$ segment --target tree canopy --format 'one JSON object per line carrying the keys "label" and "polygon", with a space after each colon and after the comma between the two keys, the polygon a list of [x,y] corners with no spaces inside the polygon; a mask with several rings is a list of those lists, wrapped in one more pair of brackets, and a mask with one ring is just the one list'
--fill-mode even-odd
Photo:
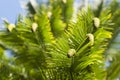
{"label": "tree canopy", "polygon": [[[107,53],[114,41],[114,39],[118,34],[120,14],[119,3],[115,0],[113,0],[109,6],[105,6],[102,0],[100,5],[99,5],[97,10],[93,10],[89,7],[86,9],[80,9],[74,19],[73,4],[74,0],[51,0],[47,3],[47,7],[43,4],[37,5],[38,6],[33,5],[31,1],[27,3],[28,11],[27,16],[19,15],[15,24],[9,23],[8,21],[4,21],[5,28],[0,31],[0,80],[113,80],[119,77],[120,70],[119,63],[119,54],[117,53],[113,56]],[[105,64],[106,60],[110,62],[110,66],[106,67],[105,68]],[[5,55],[6,51],[12,55],[8,57]],[[107,57],[110,56],[110,58]]]}

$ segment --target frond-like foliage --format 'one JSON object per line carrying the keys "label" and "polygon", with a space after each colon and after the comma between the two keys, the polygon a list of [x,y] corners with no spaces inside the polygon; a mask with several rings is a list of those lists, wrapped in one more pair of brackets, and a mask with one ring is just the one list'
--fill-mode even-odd
{"label": "frond-like foliage", "polygon": [[52,9],[51,13],[52,13],[50,20],[51,26],[52,31],[55,37],[58,37],[64,32],[66,25],[62,20],[61,16],[62,12],[62,8],[60,6],[60,1],[54,1],[52,2],[51,0]]}
{"label": "frond-like foliage", "polygon": [[73,4],[74,0],[62,0],[62,4],[61,5],[62,9],[62,13],[64,20],[63,18],[64,22],[68,24],[70,20],[73,15]]}
{"label": "frond-like foliage", "polygon": [[120,74],[120,67],[119,62],[120,64],[119,58],[120,54],[119,53],[119,49],[117,49],[117,46],[119,46],[119,39],[116,38],[119,38],[120,25],[119,27],[120,23],[119,24],[120,17],[120,13],[119,15],[120,11],[119,7],[120,8],[119,2],[117,0],[113,0],[109,7],[107,8],[111,10],[112,15],[111,20],[113,23],[111,27],[113,27],[114,28],[113,33],[113,37],[110,42],[110,46],[109,44],[108,49],[106,52],[107,54],[107,60],[109,63],[110,64],[107,69],[107,80],[113,80],[119,78]]}
{"label": "frond-like foliage", "polygon": [[[50,11],[51,15],[46,14],[48,13],[47,9],[43,7],[40,8],[40,11],[36,12],[35,12],[34,8],[31,8],[33,12],[32,17],[28,15],[28,16],[25,17],[19,16],[17,21],[16,24],[11,24],[7,22],[5,22],[5,26],[6,26],[5,30],[0,31],[0,51],[5,51],[3,50],[9,49],[12,51],[13,55],[13,59],[9,61],[9,59],[5,59],[0,61],[0,71],[2,71],[6,68],[6,72],[2,73],[0,72],[3,77],[0,79],[9,80],[7,79],[14,80],[18,79],[21,80],[102,80],[106,79],[106,74],[107,76],[104,66],[104,65],[105,60],[103,52],[104,53],[107,47],[109,41],[107,41],[111,38],[112,34],[112,31],[110,27],[109,29],[110,17],[110,13],[102,14],[102,12],[98,19],[98,17],[94,16],[92,12],[89,7],[86,11],[82,10],[78,13],[77,18],[74,23],[71,19],[70,19],[72,15],[72,10],[69,9],[72,5],[73,0],[66,0],[66,2],[63,1],[65,0],[51,0],[50,6],[51,5]],[[6,63],[2,64],[5,60]],[[4,55],[0,55],[1,58]]]}
{"label": "frond-like foliage", "polygon": [[[7,31],[1,32],[1,42],[4,42],[4,46],[5,45],[11,49],[12,49],[18,54],[14,55],[18,57],[17,58],[21,59],[22,63],[26,63],[24,62],[25,60],[28,65],[30,63],[31,64],[37,61],[39,62],[37,64],[41,65],[41,63],[44,63],[44,58],[46,54],[45,50],[46,51],[47,50],[46,46],[49,46],[49,44],[54,42],[54,40],[53,36],[51,32],[51,29],[49,21],[46,15],[42,15],[42,14],[36,17],[40,18],[39,21],[34,22],[32,21],[28,18],[23,18],[23,20],[17,22],[16,26],[11,32]],[[31,24],[36,23],[38,26],[34,32],[32,29],[32,27],[36,27],[35,26]],[[40,57],[42,57],[41,60],[36,60]],[[34,65],[32,66],[36,66],[38,65]],[[39,54],[39,56],[36,55]],[[28,34],[30,35],[25,35]]]}
{"label": "frond-like foliage", "polygon": [[[79,16],[78,14],[78,19],[76,23],[70,22],[73,24],[70,24],[68,29],[64,35],[56,41],[57,43],[55,45],[55,49],[53,49],[51,54],[52,54],[53,65],[57,66],[55,67],[63,71],[65,75],[69,73],[68,79],[66,76],[66,80],[67,79],[75,80],[73,79],[79,80],[83,79],[84,80],[90,79],[91,80],[98,79],[103,80],[101,79],[105,79],[105,75],[106,75],[105,71],[103,67],[104,67],[103,62],[104,62],[103,53],[105,51],[107,44],[107,39],[111,38],[111,32],[108,31],[101,26],[101,28],[96,29],[93,25],[93,21],[92,23],[93,17],[90,11],[87,12],[83,11]],[[67,56],[70,49],[74,49],[76,52],[73,56],[69,57]],[[93,45],[91,45],[91,39],[88,38],[87,34],[88,34],[91,33],[94,37],[93,41],[94,39]],[[63,74],[59,75],[60,76],[64,75]],[[100,75],[95,75],[97,74],[102,74]],[[93,36],[88,36],[91,37]],[[100,45],[101,43],[101,47]],[[102,26],[102,23],[101,24]],[[71,53],[72,55],[72,52]]]}

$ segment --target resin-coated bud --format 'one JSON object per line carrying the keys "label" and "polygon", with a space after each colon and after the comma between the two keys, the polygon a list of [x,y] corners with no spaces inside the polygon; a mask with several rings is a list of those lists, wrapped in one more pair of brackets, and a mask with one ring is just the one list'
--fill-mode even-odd
{"label": "resin-coated bud", "polygon": [[94,35],[90,33],[87,34],[87,35],[92,46],[94,43]]}
{"label": "resin-coated bud", "polygon": [[70,58],[74,56],[76,52],[76,50],[74,49],[69,49],[67,54],[68,58]]}
{"label": "resin-coated bud", "polygon": [[67,0],[61,0],[64,2],[62,3],[67,3]]}
{"label": "resin-coated bud", "polygon": [[93,19],[93,23],[96,28],[98,28],[100,25],[100,19],[96,17],[94,18]]}
{"label": "resin-coated bud", "polygon": [[15,25],[13,24],[9,24],[8,27],[8,31],[12,32],[11,31],[15,28]]}
{"label": "resin-coated bud", "polygon": [[32,30],[34,33],[37,29],[38,25],[37,23],[33,23],[32,26]]}

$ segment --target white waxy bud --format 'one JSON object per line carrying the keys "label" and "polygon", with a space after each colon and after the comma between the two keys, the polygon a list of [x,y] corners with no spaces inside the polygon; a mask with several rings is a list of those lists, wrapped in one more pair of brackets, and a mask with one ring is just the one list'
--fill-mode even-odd
{"label": "white waxy bud", "polygon": [[67,3],[67,0],[61,0],[64,2],[62,3]]}
{"label": "white waxy bud", "polygon": [[38,26],[38,24],[37,23],[33,23],[32,26],[32,31],[35,32]]}
{"label": "white waxy bud", "polygon": [[76,50],[74,49],[69,49],[68,51],[68,55],[67,53],[68,58],[70,58],[74,56],[76,52]]}
{"label": "white waxy bud", "polygon": [[10,72],[9,77],[12,77],[14,75],[11,73]]}
{"label": "white waxy bud", "polygon": [[9,24],[8,26],[8,30],[11,32],[15,27],[15,25],[13,24]]}
{"label": "white waxy bud", "polygon": [[96,28],[98,28],[100,25],[100,19],[96,17],[94,18],[93,19],[93,23]]}
{"label": "white waxy bud", "polygon": [[90,38],[89,39],[92,46],[94,43],[94,35],[90,33],[86,35]]}
{"label": "white waxy bud", "polygon": [[47,14],[49,18],[50,18],[52,14],[53,13],[49,11]]}

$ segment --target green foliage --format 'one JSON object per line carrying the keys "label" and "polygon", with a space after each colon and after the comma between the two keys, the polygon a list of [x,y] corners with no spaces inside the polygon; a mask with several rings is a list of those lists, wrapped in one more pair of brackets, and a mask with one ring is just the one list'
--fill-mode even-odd
{"label": "green foliage", "polygon": [[[89,7],[87,11],[82,10],[78,13],[77,17],[76,22],[71,21],[72,11],[70,8],[72,7],[73,0],[69,0],[65,3],[60,0],[53,2],[51,0],[50,4],[51,8],[49,11],[53,14],[51,16],[47,15],[48,9],[41,7],[39,12],[33,12],[32,17],[28,15],[28,16],[25,17],[19,16],[17,21],[15,25],[15,27],[9,27],[11,24],[5,21],[6,26],[5,30],[0,31],[0,53],[1,51],[0,59],[1,57],[0,66],[0,71],[1,75],[0,76],[2,80],[56,80],[103,80],[105,79],[107,74],[106,73],[104,66],[105,59],[103,54],[105,51],[109,42],[109,40],[112,36],[112,30],[110,30],[114,28],[109,28],[110,19],[111,19],[110,15],[112,15],[108,12],[109,13],[99,15],[99,17],[100,23],[98,27],[95,27],[93,20],[95,16],[93,15],[92,10],[91,11]],[[3,51],[7,49],[9,49],[13,51],[13,57],[11,58],[2,58],[5,57]],[[31,11],[37,11],[32,8],[33,10]],[[68,55],[69,53],[70,57]]]}
{"label": "green foliage", "polygon": [[99,17],[101,13],[103,8],[103,4],[104,0],[101,0],[101,2],[98,6],[97,8],[99,9],[94,10],[94,13],[96,17]]}
{"label": "green foliage", "polygon": [[[62,14],[64,19],[64,23],[65,21],[68,25],[70,19],[71,19],[73,12],[73,1],[75,0],[62,0],[62,5],[61,3],[62,9]],[[66,2],[65,3],[65,1],[66,1]]]}
{"label": "green foliage", "polygon": [[51,24],[51,28],[53,33],[55,37],[58,37],[63,33],[66,26],[66,24],[62,21],[61,17],[62,9],[61,9],[59,1],[54,1],[56,2],[51,2],[51,5],[53,5],[52,9],[51,13],[52,11],[51,19],[50,20]]}
{"label": "green foliage", "polygon": [[[120,13],[119,15],[120,11],[120,4],[116,1],[118,0],[113,0],[108,8],[108,10],[112,10],[110,11],[112,16],[111,15],[112,26],[110,23],[110,27],[114,28],[113,31],[113,37],[110,42],[110,45],[108,46],[107,55],[107,61],[111,62],[110,63],[110,66],[108,66],[107,71],[107,80],[114,80],[118,78],[119,78],[120,74],[119,70],[120,72],[120,68],[119,65],[120,67],[119,62],[120,64],[119,58],[120,54],[119,56],[119,50],[116,49],[113,45],[117,46],[118,45],[119,45],[119,41],[117,40],[116,42],[115,39],[120,36],[118,36],[120,29],[120,25],[119,27],[120,23],[119,24],[120,17]],[[108,51],[112,49],[115,50],[115,54],[113,51]],[[118,43],[116,43],[117,41]]]}

